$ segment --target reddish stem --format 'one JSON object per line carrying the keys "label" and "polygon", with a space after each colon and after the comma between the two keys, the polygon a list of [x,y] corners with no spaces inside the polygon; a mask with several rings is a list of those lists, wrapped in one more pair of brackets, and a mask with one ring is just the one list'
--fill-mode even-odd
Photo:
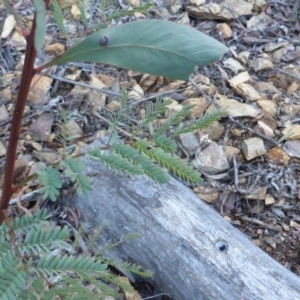
{"label": "reddish stem", "polygon": [[11,128],[10,133],[8,149],[6,159],[6,165],[5,169],[2,195],[0,203],[0,224],[2,224],[4,217],[4,213],[8,207],[9,201],[11,197],[12,193],[12,186],[13,182],[14,168],[16,157],[17,148],[20,132],[24,110],[28,94],[30,89],[30,85],[34,74],[34,61],[36,56],[36,52],[34,44],[34,37],[36,29],[36,16],[35,14],[31,31],[27,39],[27,44],[23,69],[16,102],[14,109]]}

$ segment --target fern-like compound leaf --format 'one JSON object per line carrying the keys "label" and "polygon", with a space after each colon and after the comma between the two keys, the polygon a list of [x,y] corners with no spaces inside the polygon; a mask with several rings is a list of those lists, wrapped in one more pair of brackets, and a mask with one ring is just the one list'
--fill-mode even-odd
{"label": "fern-like compound leaf", "polygon": [[40,182],[44,187],[40,190],[40,193],[43,194],[43,199],[49,198],[54,202],[59,194],[59,190],[58,189],[62,187],[60,172],[56,169],[51,166],[48,166],[48,167],[41,171],[37,172]]}
{"label": "fern-like compound leaf", "polygon": [[176,151],[177,147],[176,142],[172,139],[171,138],[166,136],[167,135],[162,135],[154,134],[153,139],[156,145],[161,148],[168,152],[173,153]]}
{"label": "fern-like compound leaf", "polygon": [[174,135],[174,136],[178,136],[178,135],[183,133],[192,132],[199,129],[203,129],[209,126],[215,122],[220,120],[223,117],[227,115],[227,111],[219,110],[211,113],[207,113],[200,117],[200,118],[192,120],[189,124],[184,127],[180,124],[176,129]]}
{"label": "fern-like compound leaf", "polygon": [[[32,226],[35,222],[40,223],[49,217],[48,211],[42,212],[38,210],[35,217],[29,218],[23,217],[16,221],[13,226],[2,224],[0,227],[0,300],[12,300],[16,299],[25,300],[52,300],[57,298],[61,299],[84,300],[96,300],[101,299],[106,296],[111,296],[115,298],[122,296],[116,290],[121,287],[128,291],[132,291],[132,287],[125,284],[115,275],[108,270],[108,263],[98,255],[78,256],[64,253],[69,253],[75,249],[70,245],[66,243],[69,241],[69,231],[68,227],[61,228],[60,225],[53,229],[49,223],[47,228],[44,223],[39,227]],[[49,286],[49,281],[53,285],[50,290],[44,289]],[[88,286],[92,284],[95,288],[91,291]],[[110,287],[107,283],[113,283],[115,287]]]}
{"label": "fern-like compound leaf", "polygon": [[147,140],[145,139],[141,139],[143,140],[140,140],[136,142],[135,141],[133,145],[143,153],[146,154],[148,153],[148,148],[151,147],[151,143]]}
{"label": "fern-like compound leaf", "polygon": [[172,104],[172,100],[170,99],[164,100],[164,102],[162,98],[156,98],[156,102],[148,102],[147,106],[146,107],[146,111],[145,118],[141,120],[140,119],[139,126],[140,128],[145,125],[149,123],[153,122],[158,119],[158,117],[162,115],[166,112],[167,108],[168,105]]}
{"label": "fern-like compound leaf", "polygon": [[15,252],[12,248],[10,244],[7,242],[5,242],[4,246],[3,244],[1,245],[0,264],[0,272],[5,272],[6,268],[10,268],[14,267],[16,268],[18,267],[20,263],[17,257]]}
{"label": "fern-like compound leaf", "polygon": [[52,8],[53,12],[53,17],[61,32],[66,36],[67,36],[67,31],[64,25],[64,20],[62,11],[57,1],[58,0],[52,0],[51,3]]}
{"label": "fern-like compound leaf", "polygon": [[24,271],[19,270],[11,267],[7,267],[4,272],[0,272],[0,299],[5,299],[9,300],[14,299],[18,299],[18,295],[24,288],[26,284],[27,278],[29,274]]}
{"label": "fern-like compound leaf", "polygon": [[141,166],[139,166],[138,162],[137,162],[141,155],[139,151],[136,149],[127,144],[117,143],[113,143],[111,146],[112,150],[113,148],[115,152],[120,155],[124,158],[127,159],[135,165],[139,171],[139,175],[143,174],[144,172]]}
{"label": "fern-like compound leaf", "polygon": [[88,176],[81,174],[77,174],[75,183],[75,187],[78,194],[82,194],[86,196],[88,195],[89,191],[93,190],[92,189],[90,176],[89,178]]}
{"label": "fern-like compound leaf", "polygon": [[126,126],[124,127],[128,126],[126,124],[128,110],[129,108],[127,104],[128,97],[126,89],[122,88],[121,89],[121,98],[118,100],[119,104],[119,108],[116,115],[114,116],[111,115],[112,124],[119,124],[117,125],[121,127]]}
{"label": "fern-like compound leaf", "polygon": [[132,264],[128,262],[118,261],[110,261],[109,264],[110,265],[116,268],[123,269],[131,273],[141,276],[150,278],[153,276],[153,272],[152,272],[149,270],[142,271],[141,269],[142,267],[136,264]]}
{"label": "fern-like compound leaf", "polygon": [[[31,300],[35,300],[39,299],[44,300],[53,300],[55,296],[55,293],[52,298],[49,298],[45,297],[44,292],[46,284],[48,287],[48,282],[46,282],[43,278],[39,277],[31,277],[26,283],[26,290],[24,287],[24,290],[18,295],[18,299]],[[27,288],[31,285],[31,289]]]}
{"label": "fern-like compound leaf", "polygon": [[[169,181],[170,180],[170,176],[162,169],[158,166],[153,163],[146,155],[141,155],[141,156],[137,158],[137,162],[140,164],[144,171],[147,176],[148,176],[155,181],[161,183],[165,183]],[[147,154],[147,149],[150,145],[150,143],[145,140],[141,140],[141,141],[133,143],[133,146],[138,149],[143,153]]]}
{"label": "fern-like compound leaf", "polygon": [[32,283],[32,287],[38,295],[42,293],[44,288],[44,280],[42,278],[38,277],[34,278],[34,279]]}
{"label": "fern-like compound leaf", "polygon": [[43,293],[38,293],[40,294],[35,293],[31,290],[24,290],[19,294],[17,299],[24,300],[34,300],[38,299],[45,300],[51,300],[55,298],[53,296],[51,299],[42,297],[44,296]]}
{"label": "fern-like compound leaf", "polygon": [[[43,294],[48,296],[49,297],[44,300],[63,299],[72,300],[95,300],[104,299],[107,297],[102,297],[100,293],[103,291],[100,289],[98,289],[99,293],[98,294],[94,292],[98,287],[93,282],[90,286],[92,285],[95,287],[94,291],[90,291],[88,286],[83,285],[78,283],[79,280],[66,280],[64,277],[65,284],[53,287],[50,291],[47,291],[47,292]],[[111,296],[114,289],[110,289],[110,293],[104,295],[108,295]],[[112,294],[117,298],[121,294],[115,293]],[[41,300],[45,299],[43,298]],[[90,281],[85,281],[88,282]]]}
{"label": "fern-like compound leaf", "polygon": [[[136,13],[136,12],[140,12],[145,13],[148,9],[152,7],[154,5],[150,2],[143,5],[136,7],[133,8],[132,6],[125,7],[122,11],[115,10],[110,14],[109,15],[106,20],[109,21],[121,18],[125,16],[127,17]],[[96,31],[100,29],[100,24],[99,27],[96,27]],[[110,1],[100,1],[106,3]]]}
{"label": "fern-like compound leaf", "polygon": [[103,151],[103,152],[98,148],[94,148],[88,152],[88,155],[93,159],[98,159],[102,161],[109,169],[115,170],[126,173],[130,175],[139,175],[143,174],[143,172],[139,166],[134,165],[126,158],[119,155],[113,151],[109,153]]}
{"label": "fern-like compound leaf", "polygon": [[160,183],[164,183],[168,181],[169,181],[170,177],[159,167],[156,165],[144,155],[143,155],[136,149],[127,144],[112,144],[111,147],[119,154],[123,157],[131,161],[134,165],[134,166],[138,168],[141,174],[145,173],[147,175],[155,181]]}
{"label": "fern-like compound leaf", "polygon": [[168,170],[172,172],[182,180],[186,181],[190,183],[198,184],[203,182],[199,172],[195,170],[190,166],[187,165],[184,160],[178,158],[173,156],[169,153],[165,152],[163,149],[159,148],[151,149],[147,149],[151,146],[150,142],[144,139],[137,142],[135,144],[143,153],[149,157],[154,160],[162,166],[167,168]]}
{"label": "fern-like compound leaf", "polygon": [[10,241],[10,235],[8,233],[8,227],[4,224],[3,223],[1,227],[0,225],[0,244],[1,244],[5,242]]}
{"label": "fern-like compound leaf", "polygon": [[165,152],[164,150],[160,148],[155,148],[157,149],[151,149],[149,155],[151,157],[161,165],[165,167],[170,171],[172,172],[182,180],[191,183],[195,184],[199,184],[203,182],[203,180],[201,177],[199,172],[190,166],[183,160],[179,158],[173,156],[169,153]]}
{"label": "fern-like compound leaf", "polygon": [[104,264],[92,257],[84,256],[74,256],[67,254],[63,255],[58,255],[55,256],[51,255],[43,255],[44,257],[38,262],[37,267],[38,270],[42,270],[46,274],[57,274],[64,271],[90,271],[96,273],[102,274],[107,268],[107,264]]}
{"label": "fern-like compound leaf", "polygon": [[85,169],[84,163],[77,159],[76,158],[68,157],[60,163],[61,166],[66,169],[65,171],[66,175],[72,179],[72,178],[74,175],[74,174],[83,172]]}
{"label": "fern-like compound leaf", "polygon": [[157,134],[161,134],[165,132],[172,126],[176,126],[180,124],[191,112],[191,111],[194,106],[195,105],[185,105],[180,111],[173,114],[169,116],[165,123],[160,126],[156,131]]}
{"label": "fern-like compound leaf", "polygon": [[33,228],[37,229],[41,227],[41,225],[46,223],[46,220],[50,218],[51,214],[48,213],[47,209],[42,210],[38,209],[35,214],[36,215],[30,216],[26,215],[26,214],[20,218],[18,217],[11,221],[10,225],[14,231],[20,230],[22,233],[26,233]]}
{"label": "fern-like compound leaf", "polygon": [[86,29],[87,27],[88,29],[88,24],[86,14],[85,8],[86,4],[85,5],[85,0],[78,0],[77,3],[80,13],[80,18],[82,22]]}
{"label": "fern-like compound leaf", "polygon": [[92,189],[91,184],[91,179],[87,176],[83,174],[81,174],[85,169],[83,162],[82,162],[76,158],[69,157],[62,161],[60,162],[60,166],[62,166],[65,170],[65,174],[71,181],[75,183],[76,190],[78,194],[81,194],[88,195],[88,192]]}
{"label": "fern-like compound leaf", "polygon": [[138,160],[138,162],[143,169],[146,175],[155,181],[159,183],[165,183],[169,181],[170,180],[170,176],[163,170],[158,166],[156,165],[150,160],[146,157],[145,156],[141,156]]}
{"label": "fern-like compound leaf", "polygon": [[58,247],[63,247],[68,245],[64,242],[69,236],[69,231],[66,226],[62,228],[58,226],[54,228],[42,228],[42,227],[37,230],[33,228],[33,229],[29,231],[27,235],[25,241],[21,237],[17,242],[19,246],[19,250],[21,253],[25,253],[29,255],[33,253],[36,255],[40,253],[50,253],[50,246],[56,245]]}
{"label": "fern-like compound leaf", "polygon": [[[11,252],[12,251],[12,247],[11,247],[10,243],[9,243],[6,241],[1,241],[0,256],[0,260],[4,259],[0,263],[0,272],[1,270],[4,266],[6,262],[7,259],[9,259],[9,257],[6,257],[7,253]],[[9,263],[8,264],[9,266]]]}

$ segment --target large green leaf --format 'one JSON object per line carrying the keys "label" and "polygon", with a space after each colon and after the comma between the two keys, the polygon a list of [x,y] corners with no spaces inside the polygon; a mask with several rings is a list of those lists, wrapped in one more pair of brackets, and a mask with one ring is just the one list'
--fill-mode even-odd
{"label": "large green leaf", "polygon": [[99,62],[133,70],[178,79],[187,79],[194,69],[195,65],[206,65],[216,60],[228,50],[227,47],[214,39],[194,29],[187,26],[165,21],[152,20],[154,21],[140,21],[112,27],[102,30],[91,35],[61,55],[42,67],[43,68],[58,64],[77,61]]}

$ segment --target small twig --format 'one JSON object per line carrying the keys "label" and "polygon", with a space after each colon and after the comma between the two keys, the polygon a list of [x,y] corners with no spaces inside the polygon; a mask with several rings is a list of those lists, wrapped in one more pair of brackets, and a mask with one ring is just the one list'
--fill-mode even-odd
{"label": "small twig", "polygon": [[[235,187],[238,192],[242,194],[251,194],[255,191],[255,187],[257,186],[258,181],[261,177],[260,175],[265,171],[259,172],[257,174],[256,179],[249,189],[250,190],[246,190],[239,188],[239,184],[238,179],[239,181],[238,168],[236,158],[236,156],[234,156],[233,159],[234,177],[234,181]],[[250,176],[252,174],[251,172]]]}
{"label": "small twig", "polygon": [[[93,115],[102,120],[108,124],[110,124],[110,121],[105,118],[97,113],[95,112],[94,111]],[[131,138],[132,138],[132,135],[128,133],[121,128],[117,126],[116,127],[116,128],[127,136]]]}
{"label": "small twig", "polygon": [[228,9],[232,14],[232,15],[235,19],[239,23],[242,25],[242,24],[239,19],[242,19],[243,22],[246,23],[246,21],[245,17],[240,15],[234,8],[235,7],[231,7],[233,6],[225,0],[224,3],[225,3],[224,8]]}
{"label": "small twig", "polygon": [[157,294],[149,297],[143,298],[142,299],[142,300],[146,300],[156,298],[156,297],[165,295],[170,297],[170,294],[164,293],[159,293],[161,294]]}
{"label": "small twig", "polygon": [[[53,75],[47,75],[50,77],[56,80],[57,80],[68,83],[84,87],[94,90],[99,91],[111,96],[120,97],[121,99],[122,95],[122,94],[108,90],[108,89],[99,88],[85,83],[75,81],[67,79],[64,78],[59,76]],[[145,101],[147,101],[153,99],[157,97],[162,97],[173,93],[181,91],[185,89],[181,89],[177,90],[173,90],[156,94],[140,100],[139,101],[135,101],[128,106],[131,107],[139,104]]]}
{"label": "small twig", "polygon": [[146,98],[136,101],[135,101],[131,104],[128,106],[131,107],[137,105],[143,102],[148,101],[157,97],[161,97],[169,95],[175,93],[180,92],[185,90],[184,87],[183,89],[173,90],[168,91],[152,95]]}
{"label": "small twig", "polygon": [[296,0],[296,1],[293,8],[292,13],[292,20],[295,21],[296,21],[299,14],[299,10],[298,12],[300,5],[300,1],[298,0]]}
{"label": "small twig", "polygon": [[287,72],[283,70],[275,68],[273,68],[273,70],[281,73],[291,77],[298,80],[299,81],[300,81],[300,77],[293,74]]}
{"label": "small twig", "polygon": [[90,12],[90,17],[91,15],[90,19],[89,20],[88,29],[91,29],[93,21],[93,17],[92,16],[94,16],[95,11],[99,8],[98,6],[100,2],[101,1],[90,1],[90,8],[89,6]]}
{"label": "small twig", "polygon": [[251,191],[244,190],[239,188],[239,184],[238,179],[239,181],[238,174],[238,168],[235,155],[234,155],[233,159],[234,175],[234,179],[235,187],[238,192],[242,194],[249,194],[250,192]]}
{"label": "small twig", "polygon": [[95,90],[105,93],[109,95],[118,97],[122,97],[123,96],[119,93],[114,92],[106,89],[100,88],[84,83],[71,80],[59,76],[53,75],[49,75],[49,77],[53,78],[53,79],[68,83],[84,87]]}
{"label": "small twig", "polygon": [[77,239],[82,251],[86,254],[89,254],[88,248],[81,235],[78,231],[69,221],[65,220],[60,220],[60,224],[64,224],[68,226],[69,226],[72,231],[75,238],[76,239]]}
{"label": "small twig", "polygon": [[26,213],[24,214],[26,214],[31,217],[32,215],[32,214],[28,209],[23,206],[22,207],[21,199],[23,194],[27,188],[29,186],[26,186],[22,188],[19,192],[17,196],[16,201],[18,207]]}
{"label": "small twig", "polygon": [[[243,129],[249,131],[254,134],[269,142],[274,145],[278,147],[280,147],[280,144],[275,140],[274,139],[263,134],[258,131],[257,131],[246,126],[232,117],[233,116],[228,115],[229,120]],[[192,79],[190,76],[189,80],[192,84],[201,94],[203,96],[207,99],[207,101],[213,105],[218,109],[223,109],[217,102],[208,95],[199,87],[197,85]]]}
{"label": "small twig", "polygon": [[[51,91],[52,96],[53,95],[56,95],[56,92],[59,86],[59,81],[55,82],[55,83]],[[60,69],[59,76],[60,77],[64,76],[65,72],[66,74],[67,68],[63,67],[61,71]]]}
{"label": "small twig", "polygon": [[260,226],[267,229],[276,231],[281,232],[282,230],[282,228],[278,225],[277,227],[275,224],[275,226],[267,224],[261,221],[254,218],[251,218],[247,216],[241,216],[240,218],[244,221],[250,222]]}
{"label": "small twig", "polygon": [[177,145],[182,152],[183,152],[186,157],[187,162],[188,161],[190,160],[190,156],[189,154],[182,144],[182,143],[178,138],[177,143]]}
{"label": "small twig", "polygon": [[35,196],[35,195],[40,194],[40,190],[42,189],[38,189],[38,190],[33,191],[24,195],[22,194],[20,198],[19,196],[19,200],[18,198],[12,199],[9,201],[9,205],[13,205],[17,203],[18,200],[21,201],[27,201]]}

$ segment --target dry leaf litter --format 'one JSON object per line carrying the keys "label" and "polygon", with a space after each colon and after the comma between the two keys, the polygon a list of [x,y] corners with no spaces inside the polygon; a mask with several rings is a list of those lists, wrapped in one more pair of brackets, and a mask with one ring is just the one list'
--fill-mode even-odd
{"label": "dry leaf litter", "polygon": [[[60,133],[58,125],[58,107],[62,107],[73,113],[67,127],[78,137],[73,140],[76,146],[72,153],[78,153],[96,138],[102,136],[107,124],[99,117],[118,110],[120,106],[118,95],[122,87],[128,91],[129,102],[134,108],[134,116],[143,116],[146,103],[153,100],[158,95],[172,99],[164,118],[182,109],[183,105],[190,104],[196,105],[188,119],[197,118],[203,114],[222,108],[228,112],[228,117],[204,130],[180,135],[178,139],[178,155],[187,160],[202,172],[206,184],[193,188],[199,197],[217,210],[222,217],[248,235],[252,241],[279,262],[300,276],[299,240],[300,236],[300,184],[299,180],[300,166],[299,162],[300,156],[300,40],[299,7],[293,1],[237,0],[216,1],[196,0],[184,1],[171,0],[159,2],[145,13],[138,13],[113,21],[123,23],[146,18],[158,18],[192,26],[226,44],[230,50],[221,60],[209,66],[196,68],[189,81],[171,81],[162,77],[138,73],[97,64],[74,63],[54,68],[48,73],[35,76],[26,107],[15,170],[15,184],[46,166],[58,162],[62,154],[62,144],[57,138]],[[0,61],[0,172],[2,180],[12,112],[22,68],[26,43],[13,17],[0,5],[1,42]],[[36,59],[38,64],[64,51],[69,44],[48,15],[48,31],[43,50]],[[73,1],[60,0],[60,5],[68,10],[66,26],[70,40],[84,34],[84,29],[80,22],[80,11]],[[33,12],[29,1],[19,2],[17,8],[26,26],[30,28]],[[148,282],[139,287],[140,294],[124,295],[124,299],[139,299],[143,296],[158,293]],[[141,6],[141,2],[137,0],[128,0],[107,9]],[[78,225],[80,221],[80,213],[64,209],[68,219]],[[25,193],[32,194],[39,188],[39,181],[33,180]],[[87,9],[94,23],[101,18],[98,11]],[[37,193],[31,201],[23,204],[33,210],[39,198]],[[75,191],[67,185],[63,192],[70,195]],[[162,294],[152,299],[170,299]],[[21,214],[15,206],[10,209],[16,214]],[[156,123],[164,122],[163,118]]]}

